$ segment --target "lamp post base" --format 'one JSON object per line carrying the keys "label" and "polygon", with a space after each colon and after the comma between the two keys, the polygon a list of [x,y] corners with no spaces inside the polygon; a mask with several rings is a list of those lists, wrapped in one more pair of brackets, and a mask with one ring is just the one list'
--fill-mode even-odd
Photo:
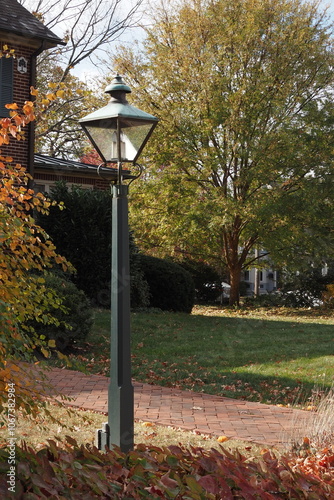
{"label": "lamp post base", "polygon": [[96,433],[96,440],[95,444],[98,449],[102,451],[105,451],[106,447],[110,449],[110,430],[108,422],[102,424],[102,429],[97,430]]}

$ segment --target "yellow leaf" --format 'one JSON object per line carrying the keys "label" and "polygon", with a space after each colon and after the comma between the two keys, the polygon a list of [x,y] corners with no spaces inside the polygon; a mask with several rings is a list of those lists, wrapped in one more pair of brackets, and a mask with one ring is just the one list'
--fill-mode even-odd
{"label": "yellow leaf", "polygon": [[155,425],[154,423],[150,422],[143,422],[141,425],[144,427],[154,427]]}
{"label": "yellow leaf", "polygon": [[53,348],[57,347],[56,346],[55,340],[53,339],[52,339],[48,341],[48,347]]}
{"label": "yellow leaf", "polygon": [[56,94],[57,96],[58,97],[63,98],[65,94],[65,91],[63,90],[58,90]]}
{"label": "yellow leaf", "polygon": [[226,436],[222,436],[224,435],[220,436],[217,438],[217,441],[220,443],[222,443],[226,441],[230,439]]}
{"label": "yellow leaf", "polygon": [[50,357],[50,352],[42,347],[41,350],[42,354],[47,358]]}

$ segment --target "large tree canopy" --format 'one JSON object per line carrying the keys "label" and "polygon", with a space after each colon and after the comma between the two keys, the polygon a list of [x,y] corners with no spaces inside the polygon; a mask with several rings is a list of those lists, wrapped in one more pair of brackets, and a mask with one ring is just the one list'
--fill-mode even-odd
{"label": "large tree canopy", "polygon": [[148,168],[142,182],[134,186],[132,226],[138,227],[137,236],[149,246],[167,253],[175,252],[199,255],[228,267],[231,283],[231,303],[238,302],[238,289],[241,271],[254,262],[254,247],[265,248],[278,263],[297,261],[300,267],[304,256],[309,262],[333,252],[333,229],[331,223],[333,212],[333,92],[334,74],[333,31],[325,12],[320,11],[318,2],[294,0],[184,0],[177,7],[156,9],[153,26],[148,30],[144,50],[135,52],[125,48],[115,62],[132,87],[139,107],[146,109],[160,118],[160,124],[150,142],[149,158],[144,160]]}

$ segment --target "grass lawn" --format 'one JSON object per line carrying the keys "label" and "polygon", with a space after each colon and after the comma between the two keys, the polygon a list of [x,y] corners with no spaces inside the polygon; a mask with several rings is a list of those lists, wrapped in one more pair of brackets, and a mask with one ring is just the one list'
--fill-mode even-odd
{"label": "grass lawn", "polygon": [[[317,311],[280,309],[272,310],[246,310],[234,311],[227,309],[195,307],[191,315],[174,313],[150,312],[132,313],[132,365],[133,377],[138,381],[230,397],[275,404],[298,404],[307,405],[308,398],[316,396],[315,391],[320,393],[332,386],[334,375],[334,317]],[[85,344],[79,346],[69,354],[73,369],[82,369],[89,373],[109,374],[110,355],[109,350],[110,312],[96,309],[93,329]]]}

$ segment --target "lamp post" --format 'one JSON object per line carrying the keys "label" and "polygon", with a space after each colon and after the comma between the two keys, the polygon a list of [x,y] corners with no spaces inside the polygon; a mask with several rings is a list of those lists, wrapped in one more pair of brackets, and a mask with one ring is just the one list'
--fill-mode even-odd
{"label": "lamp post", "polygon": [[123,170],[123,163],[136,164],[138,158],[158,122],[157,118],[130,105],[126,99],[126,94],[131,92],[130,88],[124,84],[121,76],[117,75],[105,91],[111,96],[110,102],[105,106],[81,119],[80,123],[91,142],[101,157],[105,166],[117,164],[112,184],[112,234],[111,279],[111,325],[110,380],[108,391],[108,421],[98,433],[98,448],[104,450],[106,446],[110,448],[114,445],[119,446],[123,452],[127,452],[133,448],[134,422],[134,391],[131,380],[130,316],[130,282],[129,259],[128,202],[128,184],[124,183],[127,179],[134,179],[127,170]]}

